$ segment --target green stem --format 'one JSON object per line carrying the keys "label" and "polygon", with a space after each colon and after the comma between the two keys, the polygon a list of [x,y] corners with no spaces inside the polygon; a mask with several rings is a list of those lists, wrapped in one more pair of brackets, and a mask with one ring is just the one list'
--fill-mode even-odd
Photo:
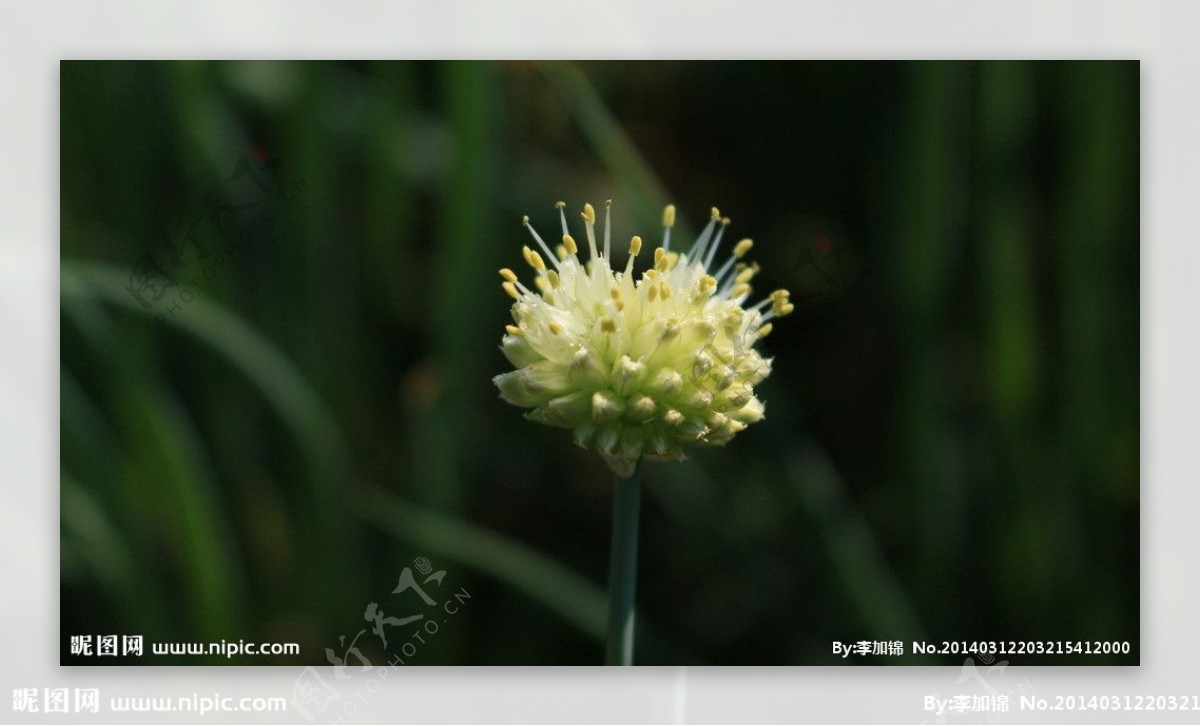
{"label": "green stem", "polygon": [[606,665],[633,665],[639,512],[642,463],[639,459],[631,476],[627,478],[614,477],[613,526],[610,556],[609,600],[606,659]]}

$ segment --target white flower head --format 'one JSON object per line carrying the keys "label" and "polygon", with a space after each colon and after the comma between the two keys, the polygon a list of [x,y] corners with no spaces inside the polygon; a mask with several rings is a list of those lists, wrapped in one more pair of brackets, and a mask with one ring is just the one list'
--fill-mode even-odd
{"label": "white flower head", "polygon": [[770,363],[753,346],[772,331],[771,319],[793,311],[787,290],[778,290],[754,305],[744,306],[752,291],[750,283],[760,268],[743,260],[753,244],[748,238],[737,243],[719,266],[713,269],[729,219],[713,207],[710,221],[687,253],[672,251],[669,243],[676,210],[668,205],[663,213],[663,242],[653,253],[652,265],[636,279],[633,270],[644,243],[638,235],[630,240],[625,269],[613,271],[608,201],[606,205],[602,247],[597,247],[595,210],[586,203],[583,213],[589,257],[585,263],[568,227],[563,202],[558,202],[563,237],[554,254],[525,216],[523,222],[539,249],[523,248],[525,260],[534,271],[533,288],[525,286],[511,269],[501,269],[502,287],[515,301],[501,349],[516,369],[493,379],[505,401],[531,410],[526,415],[530,420],[572,430],[577,444],[598,451],[618,475],[629,477],[638,458],[681,459],[688,444],[722,445],[750,424],[763,419],[764,409],[753,388],[770,373]]}

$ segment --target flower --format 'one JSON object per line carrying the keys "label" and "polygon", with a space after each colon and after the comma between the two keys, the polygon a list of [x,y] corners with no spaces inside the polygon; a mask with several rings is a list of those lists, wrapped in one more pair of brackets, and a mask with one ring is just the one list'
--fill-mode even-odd
{"label": "flower", "polygon": [[641,237],[632,236],[623,272],[611,266],[610,202],[606,203],[602,250],[597,247],[595,209],[587,203],[583,211],[589,257],[585,264],[575,239],[569,233],[563,202],[557,202],[563,235],[554,255],[526,217],[522,220],[540,251],[524,247],[524,259],[534,271],[533,288],[527,287],[510,268],[500,269],[503,290],[514,299],[511,310],[514,324],[508,325],[500,347],[515,369],[494,378],[504,401],[530,410],[525,417],[542,424],[572,429],[576,444],[596,450],[619,476],[629,477],[638,458],[683,459],[685,445],[723,445],[741,430],[763,418],[765,408],[752,389],[769,374],[771,361],[762,357],[753,346],[772,331],[771,319],[793,311],[787,290],[778,290],[754,305],[744,307],[759,266],[743,261],[753,242],[743,238],[718,268],[713,267],[729,220],[713,207],[710,221],[687,253],[671,251],[670,238],[675,219],[674,205],[664,208],[662,245],[654,250],[652,266],[635,279],[634,265],[644,246]]}

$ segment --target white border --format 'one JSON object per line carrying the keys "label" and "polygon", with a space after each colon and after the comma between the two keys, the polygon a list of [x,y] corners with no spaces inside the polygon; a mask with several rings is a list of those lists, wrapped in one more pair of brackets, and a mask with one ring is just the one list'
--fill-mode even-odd
{"label": "white border", "polygon": [[[0,664],[0,721],[40,719],[11,711],[9,688],[96,685],[106,693],[287,693],[296,673],[286,669],[140,669],[133,685],[127,671],[57,669],[58,508],[57,83],[59,58],[177,57],[614,58],[1135,58],[1143,60],[1142,455],[1143,667],[1022,670],[1039,693],[1196,694],[1197,606],[1195,558],[1200,494],[1200,460],[1194,453],[1200,429],[1197,273],[1200,88],[1196,29],[1200,27],[1200,4],[1185,2],[865,2],[704,1],[626,2],[370,2],[343,0],[337,3],[293,2],[48,2],[0,5],[0,337],[0,456],[5,494],[0,513],[0,618],[5,656]],[[923,693],[953,693],[954,669],[639,669],[633,673],[598,669],[416,669],[371,700],[354,722],[936,722],[920,705]],[[1009,713],[1002,721],[1193,722],[1197,714],[1140,713],[1061,715]]]}

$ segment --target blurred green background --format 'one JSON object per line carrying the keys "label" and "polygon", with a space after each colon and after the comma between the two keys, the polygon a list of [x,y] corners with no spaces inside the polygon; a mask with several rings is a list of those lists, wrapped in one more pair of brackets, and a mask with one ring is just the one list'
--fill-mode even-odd
{"label": "blurred green background", "polygon": [[[730,234],[755,238],[760,291],[789,287],[798,308],[763,344],[776,369],[762,389],[768,417],[722,449],[698,450],[686,463],[647,465],[641,544],[638,664],[962,663],[962,657],[912,657],[910,640],[1130,640],[1128,657],[1007,658],[1013,663],[1137,663],[1139,622],[1139,68],[1137,62],[283,62],[64,62],[61,66],[61,622],[63,663],[326,663],[325,648],[343,655],[350,643],[377,665],[399,650],[419,624],[390,628],[385,649],[363,616],[369,601],[398,619],[420,612],[443,623],[406,661],[413,664],[597,664],[602,662],[611,478],[602,461],[500,401],[490,379],[509,367],[497,348],[509,308],[495,269],[520,264],[521,214],[553,233],[554,203],[614,200],[614,234],[658,239],[661,204],[677,203],[684,229],[695,230],[714,203],[734,219]],[[72,634],[142,634],[149,641],[288,641],[302,644],[300,657],[72,658]],[[419,556],[447,575],[423,588],[439,603],[464,590],[471,596],[451,618],[393,588]],[[830,641],[905,640],[905,658],[833,657]]]}

